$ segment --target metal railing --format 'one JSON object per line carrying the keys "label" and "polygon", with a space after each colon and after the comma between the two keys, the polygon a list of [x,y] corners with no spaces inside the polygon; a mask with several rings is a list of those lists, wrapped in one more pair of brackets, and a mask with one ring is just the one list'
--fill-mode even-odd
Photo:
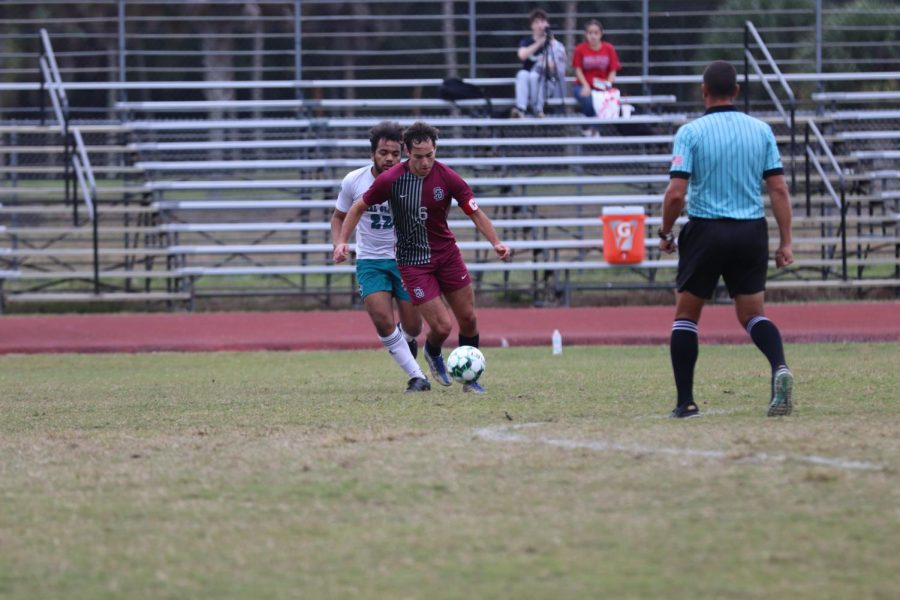
{"label": "metal railing", "polygon": [[[262,63],[237,60],[234,68],[244,72],[264,70],[284,78],[298,72],[309,77],[334,71],[334,40],[347,40],[346,49],[364,60],[353,61],[361,77],[368,68],[386,68],[400,73],[410,60],[426,69],[455,67],[460,75],[471,77],[494,70],[510,71],[516,64],[514,48],[528,29],[524,4],[492,0],[421,0],[413,13],[387,0],[341,3],[318,0],[265,0],[254,2],[215,0],[178,3],[155,0],[101,0],[38,2],[19,0],[5,0],[7,18],[0,17],[0,34],[18,41],[33,23],[42,23],[54,33],[83,39],[73,47],[88,60],[76,67],[79,72],[93,75],[109,64],[124,74],[126,70],[183,72],[202,67],[198,61],[182,59],[206,44],[200,52],[235,57],[256,55]],[[711,46],[724,60],[739,60],[739,47],[727,41],[727,34],[740,35],[744,20],[756,18],[758,7],[719,6],[710,12],[710,2],[701,0],[684,1],[673,11],[671,1],[661,0],[607,4],[577,0],[543,2],[551,14],[553,29],[569,49],[579,42],[586,19],[603,15],[606,34],[636,73],[683,71],[687,67],[702,66],[694,51]],[[839,0],[818,0],[802,6],[769,6],[765,16],[768,27],[786,53],[782,65],[803,64],[805,69],[829,70],[847,63],[844,54],[829,52],[839,44],[820,35],[840,24],[842,30],[863,35],[889,7],[851,7]],[[871,56],[867,67],[885,69],[898,61]],[[796,47],[814,43],[819,64],[814,65],[812,56],[797,54]],[[713,40],[698,39],[698,33],[719,32],[723,35]],[[408,37],[414,44],[397,41],[396,37]],[[387,60],[387,51],[400,60]],[[858,17],[848,23],[847,13]],[[422,35],[408,36],[413,29]]]}
{"label": "metal railing", "polygon": [[[840,211],[840,226],[842,278],[845,282],[848,277],[847,264],[846,217],[847,213],[846,192],[846,185],[843,172],[826,141],[814,121],[810,120],[806,124],[804,138],[806,205],[806,215],[811,216],[811,167],[815,168],[821,178],[822,184],[836,204]],[[838,178],[839,194],[835,190],[817,154],[817,149],[824,154]],[[810,145],[810,136],[811,132],[815,139],[815,145]]]}
{"label": "metal railing", "polygon": [[[526,6],[501,0],[421,0],[412,12],[386,0],[341,3],[322,0],[265,0],[254,2],[219,0],[177,3],[154,0],[98,0],[41,2],[5,0],[0,18],[0,35],[7,43],[0,50],[0,73],[4,82],[21,82],[31,76],[22,64],[31,56],[30,45],[37,28],[43,26],[53,34],[60,66],[68,81],[115,82],[167,79],[307,80],[315,78],[376,79],[407,76],[411,72],[438,78],[453,74],[468,77],[513,76],[519,65],[515,51],[520,39],[528,33]],[[783,69],[819,73],[852,69],[892,71],[900,67],[897,55],[853,60],[846,55],[847,46],[820,32],[838,30],[860,38],[884,25],[879,38],[858,41],[854,46],[876,45],[896,27],[888,7],[849,7],[842,0],[818,0],[803,7],[769,7],[763,28],[755,6],[710,8],[709,0],[681,1],[676,12],[666,0],[608,3],[552,0],[544,3],[558,38],[571,50],[581,40],[586,19],[603,16],[606,38],[617,47],[623,66],[621,75],[640,75],[645,94],[651,93],[649,76],[696,72],[713,56],[736,63],[741,60],[740,34],[746,19],[754,19]],[[29,113],[34,107],[21,99],[17,106],[3,105],[4,114]],[[691,87],[667,84],[667,91],[683,96]],[[118,100],[127,101],[128,90],[121,87]],[[101,112],[102,97],[89,106]],[[806,49],[815,45],[817,63]],[[336,41],[343,51],[335,52]]]}
{"label": "metal railing", "polygon": [[[752,21],[745,21],[744,38],[744,96],[745,112],[749,114],[750,110],[750,102],[749,87],[750,83],[749,70],[751,66],[790,131],[790,152],[791,192],[796,193],[796,170],[795,166],[796,146],[796,123],[795,119],[796,107],[796,100],[793,91],[781,72]],[[752,37],[779,82],[787,95],[789,112],[785,110],[784,106],[775,93],[771,85],[763,74],[761,68],[750,50],[750,41]]]}
{"label": "metal railing", "polygon": [[99,242],[96,181],[80,129],[70,126],[71,115],[68,99],[47,29],[40,29],[41,51],[39,62],[41,77],[41,124],[45,124],[44,101],[44,91],[49,95],[55,116],[59,125],[64,147],[63,151],[65,202],[73,206],[73,225],[79,226],[78,199],[78,188],[85,204],[87,218],[92,221],[94,288],[94,294],[100,293],[99,261]]}

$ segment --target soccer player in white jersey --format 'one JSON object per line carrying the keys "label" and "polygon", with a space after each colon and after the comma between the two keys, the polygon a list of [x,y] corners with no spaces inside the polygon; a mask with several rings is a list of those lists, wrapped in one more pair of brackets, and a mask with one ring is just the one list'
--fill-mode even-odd
{"label": "soccer player in white jersey", "polygon": [[[393,359],[406,373],[409,379],[406,392],[421,392],[431,390],[431,385],[416,361],[417,346],[416,337],[421,331],[421,317],[410,302],[410,298],[403,286],[395,258],[395,244],[394,223],[390,207],[386,204],[371,206],[360,220],[356,230],[357,277],[363,302],[381,341]],[[370,187],[377,176],[399,162],[403,130],[398,123],[384,121],[369,130],[372,155],[372,164],[350,172],[343,180],[331,221],[332,241],[336,244],[349,209]],[[394,318],[393,300],[396,300],[400,321],[398,325]]]}

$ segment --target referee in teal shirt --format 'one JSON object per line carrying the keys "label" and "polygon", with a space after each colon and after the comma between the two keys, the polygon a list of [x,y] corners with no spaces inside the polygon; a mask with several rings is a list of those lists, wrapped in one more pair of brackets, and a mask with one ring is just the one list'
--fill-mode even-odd
{"label": "referee in teal shirt", "polygon": [[[721,276],[734,302],[738,320],[770,363],[772,375],[768,416],[783,416],[791,413],[793,377],[785,361],[782,341],[777,326],[764,316],[764,294],[768,264],[768,230],[762,198],[762,181],[765,180],[780,238],[775,255],[776,266],[780,268],[793,263],[791,244],[791,201],[774,135],[766,123],[735,110],[734,101],[739,91],[734,67],[725,61],[714,61],[704,70],[702,90],[706,111],[702,117],[680,128],[675,136],[669,184],[664,197],[662,223],[659,232],[661,250],[666,253],[679,252],[676,299],[676,313],[670,340],[670,351],[677,392],[677,404],[671,415],[677,418],[696,417],[700,414],[693,397],[693,376],[698,353],[698,324],[705,301],[711,298]],[[672,229],[686,202],[689,220],[679,233],[677,246]]]}

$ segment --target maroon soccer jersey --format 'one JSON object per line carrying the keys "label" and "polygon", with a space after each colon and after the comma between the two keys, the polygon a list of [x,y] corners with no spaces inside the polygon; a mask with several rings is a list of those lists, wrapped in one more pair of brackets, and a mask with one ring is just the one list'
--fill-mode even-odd
{"label": "maroon soccer jersey", "polygon": [[470,215],[478,209],[469,186],[455,171],[436,160],[428,175],[424,178],[414,175],[409,169],[407,160],[380,174],[363,197],[365,203],[370,206],[389,201],[394,220],[397,241],[396,256],[398,265],[423,265],[450,251],[456,251],[456,240],[448,226],[447,217],[451,204],[451,198],[455,198],[465,214]]}

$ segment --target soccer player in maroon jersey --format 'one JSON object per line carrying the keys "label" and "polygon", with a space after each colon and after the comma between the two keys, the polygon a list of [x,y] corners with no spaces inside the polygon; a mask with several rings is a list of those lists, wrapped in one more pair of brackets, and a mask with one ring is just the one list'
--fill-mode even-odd
{"label": "soccer player in maroon jersey", "polygon": [[[435,159],[438,130],[424,122],[417,122],[404,131],[404,143],[409,159],[380,174],[361,200],[355,202],[348,212],[332,256],[336,264],[345,261],[349,255],[348,238],[369,206],[389,201],[395,222],[396,257],[404,285],[411,297],[411,301],[429,325],[424,354],[435,380],[446,386],[452,385],[440,349],[452,330],[450,315],[441,298],[445,298],[457,321],[459,328],[459,345],[480,346],[471,278],[447,221],[452,198],[456,199],[461,209],[473,222],[478,230],[490,243],[501,260],[508,260],[511,250],[501,242],[490,220],[478,207],[468,184],[454,171]],[[463,385],[464,391],[484,393],[484,389],[478,381]]]}

